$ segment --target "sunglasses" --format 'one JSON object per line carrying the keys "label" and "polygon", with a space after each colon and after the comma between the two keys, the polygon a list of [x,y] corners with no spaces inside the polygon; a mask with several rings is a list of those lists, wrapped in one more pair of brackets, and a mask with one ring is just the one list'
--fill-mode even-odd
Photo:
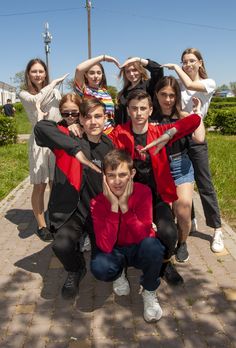
{"label": "sunglasses", "polygon": [[73,117],[77,117],[81,114],[80,113],[79,111],[67,111],[65,112],[61,112],[61,116],[65,118],[68,118],[69,116]]}

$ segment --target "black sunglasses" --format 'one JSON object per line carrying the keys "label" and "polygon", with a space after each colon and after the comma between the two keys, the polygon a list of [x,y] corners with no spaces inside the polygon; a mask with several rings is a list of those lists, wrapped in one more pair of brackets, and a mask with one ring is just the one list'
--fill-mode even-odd
{"label": "black sunglasses", "polygon": [[61,116],[65,118],[70,117],[68,116],[77,117],[81,114],[80,113],[79,111],[67,111],[65,112],[61,112]]}

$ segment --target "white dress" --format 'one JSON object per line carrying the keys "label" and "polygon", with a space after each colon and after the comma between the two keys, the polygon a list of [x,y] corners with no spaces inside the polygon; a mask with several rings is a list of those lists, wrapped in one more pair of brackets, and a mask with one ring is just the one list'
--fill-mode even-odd
{"label": "white dress", "polygon": [[[38,114],[36,108],[36,102],[40,100],[41,110],[44,112],[48,112],[48,115],[43,118],[48,119],[58,122],[61,118],[59,110],[59,104],[61,97],[60,92],[56,89],[48,85],[41,90],[37,95],[33,95],[26,91],[20,91],[19,97],[26,111],[33,128],[38,121]],[[47,183],[52,180],[54,175],[55,159],[53,153],[47,148],[40,147],[36,144],[35,139],[34,132],[32,132],[29,141],[29,152],[30,174],[30,180],[31,184],[36,184]]]}
{"label": "white dress", "polygon": [[216,84],[214,80],[209,78],[205,79],[200,79],[198,82],[202,83],[204,86],[206,90],[206,92],[200,92],[186,89],[186,88],[180,79],[178,81],[181,91],[182,106],[183,110],[190,113],[192,110],[193,106],[192,102],[192,98],[193,96],[199,98],[201,101],[201,111],[204,117],[206,116],[210,103],[212,97],[216,88]]}

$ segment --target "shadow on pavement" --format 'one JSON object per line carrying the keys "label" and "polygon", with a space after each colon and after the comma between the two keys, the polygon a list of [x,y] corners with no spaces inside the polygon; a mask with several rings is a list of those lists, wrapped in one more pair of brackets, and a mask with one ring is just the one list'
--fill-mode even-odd
{"label": "shadow on pavement", "polygon": [[16,225],[18,229],[19,233],[19,237],[23,239],[27,238],[33,235],[36,230],[37,227],[35,219],[32,210],[28,209],[29,210],[17,209],[11,209],[6,212],[5,217],[7,219]]}

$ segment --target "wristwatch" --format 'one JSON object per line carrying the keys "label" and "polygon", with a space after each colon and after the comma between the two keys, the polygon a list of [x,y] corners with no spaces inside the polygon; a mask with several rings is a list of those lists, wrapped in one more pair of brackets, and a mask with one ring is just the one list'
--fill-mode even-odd
{"label": "wristwatch", "polygon": [[168,135],[170,139],[172,139],[174,135],[172,134],[171,129],[169,129],[167,130],[163,133]]}

